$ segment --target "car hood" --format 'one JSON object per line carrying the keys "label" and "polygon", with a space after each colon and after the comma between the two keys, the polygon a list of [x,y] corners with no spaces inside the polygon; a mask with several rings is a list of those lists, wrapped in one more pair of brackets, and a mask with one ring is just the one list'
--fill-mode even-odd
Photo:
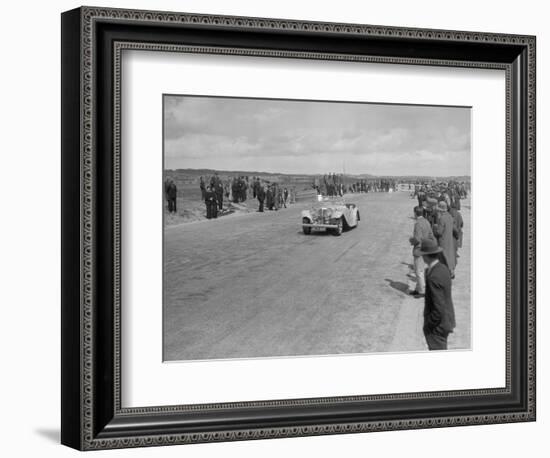
{"label": "car hood", "polygon": [[314,205],[310,210],[312,212],[318,212],[330,210],[331,211],[343,211],[347,208],[346,207],[345,205],[340,205],[328,204],[330,205],[324,204]]}

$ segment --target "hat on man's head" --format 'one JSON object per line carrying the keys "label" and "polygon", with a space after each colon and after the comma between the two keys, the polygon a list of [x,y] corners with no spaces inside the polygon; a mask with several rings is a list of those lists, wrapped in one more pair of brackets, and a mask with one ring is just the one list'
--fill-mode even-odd
{"label": "hat on man's head", "polygon": [[444,201],[439,201],[437,205],[437,210],[440,211],[444,212],[448,211],[447,203]]}
{"label": "hat on man's head", "polygon": [[442,252],[442,248],[437,244],[436,240],[430,238],[426,238],[421,241],[420,247],[415,249],[413,255],[418,256],[436,254]]}

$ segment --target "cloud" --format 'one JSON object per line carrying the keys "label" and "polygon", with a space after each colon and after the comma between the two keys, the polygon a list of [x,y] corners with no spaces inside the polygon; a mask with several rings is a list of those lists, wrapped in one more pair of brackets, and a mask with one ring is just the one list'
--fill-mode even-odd
{"label": "cloud", "polygon": [[436,169],[447,175],[470,174],[470,108],[318,102],[233,98],[181,96],[165,96],[165,162],[167,168],[215,168],[244,169],[244,165],[255,171],[282,171],[298,173],[321,173],[332,170],[341,170],[343,162],[349,165],[359,173],[413,175]]}

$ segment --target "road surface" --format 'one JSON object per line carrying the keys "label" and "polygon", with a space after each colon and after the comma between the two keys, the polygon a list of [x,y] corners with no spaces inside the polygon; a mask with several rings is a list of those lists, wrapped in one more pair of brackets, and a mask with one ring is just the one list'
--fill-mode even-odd
{"label": "road surface", "polygon": [[[310,205],[300,203],[278,211],[232,215],[216,219],[165,227],[164,282],[164,361],[307,355],[343,354],[373,352],[423,351],[427,350],[422,333],[422,301],[406,294],[410,284],[413,288],[412,255],[408,239],[412,233],[414,200],[406,193],[370,193],[345,196],[347,200],[358,205],[362,217],[358,227],[345,232],[339,237],[323,232],[306,235],[302,234],[300,211]],[[470,211],[467,199],[461,210],[465,224],[464,242],[453,284],[453,297],[458,327],[449,338],[449,349],[470,349]]]}

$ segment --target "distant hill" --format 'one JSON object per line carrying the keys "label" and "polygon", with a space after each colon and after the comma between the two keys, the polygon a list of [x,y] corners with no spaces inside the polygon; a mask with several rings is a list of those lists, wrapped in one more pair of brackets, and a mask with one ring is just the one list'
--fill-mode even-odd
{"label": "distant hill", "polygon": [[[165,175],[185,176],[191,179],[202,176],[207,177],[212,176],[216,171],[221,176],[252,176],[280,178],[285,177],[296,179],[300,179],[300,181],[314,180],[315,178],[322,177],[324,174],[301,174],[299,173],[293,174],[258,171],[200,169],[165,169]],[[389,178],[402,181],[414,180],[413,181],[419,180],[454,181],[461,181],[470,182],[471,176],[445,176],[393,175],[352,174],[345,174],[346,178],[357,179],[380,179]]]}

